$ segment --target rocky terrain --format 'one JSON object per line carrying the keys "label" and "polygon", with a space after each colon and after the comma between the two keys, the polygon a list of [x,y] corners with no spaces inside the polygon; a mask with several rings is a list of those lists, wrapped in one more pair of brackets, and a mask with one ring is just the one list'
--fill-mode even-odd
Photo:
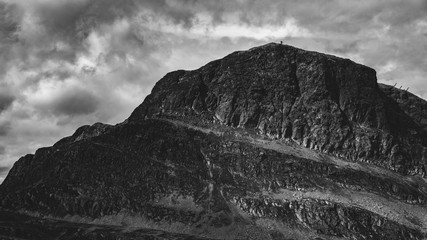
{"label": "rocky terrain", "polygon": [[74,134],[17,161],[0,188],[1,215],[0,237],[11,239],[64,239],[243,239],[427,239],[427,184],[425,179],[427,150],[427,103],[409,92],[377,83],[375,70],[346,59],[272,43],[245,51],[236,52],[193,71],[180,70],[168,74],[157,83],[151,93],[125,122],[112,126],[99,123],[79,128]]}

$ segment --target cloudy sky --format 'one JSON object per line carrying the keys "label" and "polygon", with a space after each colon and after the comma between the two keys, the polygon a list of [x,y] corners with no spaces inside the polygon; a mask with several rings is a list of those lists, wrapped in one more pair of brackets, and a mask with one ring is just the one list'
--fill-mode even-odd
{"label": "cloudy sky", "polygon": [[77,127],[97,122],[116,123],[123,121],[151,90],[155,82],[168,72],[177,69],[195,69],[214,59],[220,58],[233,51],[246,49],[273,41],[280,41],[298,47],[342,56],[375,68],[380,82],[406,87],[419,96],[427,99],[427,0],[421,0],[288,0],[56,0],[0,0],[0,183],[19,156],[34,152],[39,147],[51,145],[62,137],[72,134]]}

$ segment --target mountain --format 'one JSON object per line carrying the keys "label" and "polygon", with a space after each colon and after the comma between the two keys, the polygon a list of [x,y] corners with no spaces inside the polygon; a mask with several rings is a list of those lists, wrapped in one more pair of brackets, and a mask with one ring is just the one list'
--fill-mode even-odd
{"label": "mountain", "polygon": [[81,127],[71,136],[23,157],[17,161],[0,187],[0,203],[2,216],[12,216],[1,219],[0,236],[9,237],[43,236],[35,239],[197,239],[204,238],[214,239],[425,239],[427,235],[427,184],[425,179],[427,150],[427,103],[409,92],[377,83],[375,70],[346,59],[274,43],[237,52],[192,71],[181,70],[169,73],[156,83],[152,91],[125,121],[113,126],[100,123]]}

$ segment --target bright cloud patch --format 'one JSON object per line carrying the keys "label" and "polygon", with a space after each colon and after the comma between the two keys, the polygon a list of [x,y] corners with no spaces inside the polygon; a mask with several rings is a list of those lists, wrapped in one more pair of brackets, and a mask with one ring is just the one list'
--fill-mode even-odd
{"label": "bright cloud patch", "polygon": [[217,39],[226,37],[227,38],[246,38],[260,40],[276,39],[290,37],[310,37],[310,32],[306,29],[298,26],[294,18],[286,18],[282,21],[275,24],[266,24],[261,26],[253,25],[239,21],[235,19],[229,22],[224,22],[216,23],[210,14],[199,14],[195,15],[191,22],[190,26],[185,25],[185,23],[175,23],[170,19],[159,18],[156,14],[145,10],[140,16],[139,22],[141,26],[146,28],[164,33],[172,34],[177,36],[195,38],[210,38]]}

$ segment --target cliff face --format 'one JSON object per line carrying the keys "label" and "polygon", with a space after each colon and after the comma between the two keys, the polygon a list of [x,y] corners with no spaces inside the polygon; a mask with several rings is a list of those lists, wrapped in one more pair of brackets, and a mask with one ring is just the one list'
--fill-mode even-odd
{"label": "cliff face", "polygon": [[[67,239],[102,239],[102,235],[114,239],[131,239],[142,232],[132,232],[128,235],[122,235],[131,227],[155,229],[200,237],[239,239],[424,239],[427,231],[427,185],[423,177],[426,140],[426,102],[406,92],[387,86],[377,84],[374,70],[344,59],[276,44],[270,44],[246,51],[233,53],[223,59],[212,62],[195,71],[177,71],[168,74],[156,84],[152,92],[125,122],[114,126],[99,124],[81,127],[71,136],[63,139],[51,147],[39,149],[35,154],[22,157],[14,166],[0,188],[0,205],[4,211],[24,211],[46,216],[104,224],[119,224],[118,229],[103,229],[101,233],[86,229],[81,236],[71,229]],[[4,227],[0,227],[0,236],[13,236],[13,223],[5,221]],[[52,223],[39,222],[38,228],[52,229]]]}
{"label": "cliff face", "polygon": [[399,105],[394,98],[381,91],[377,83],[374,70],[345,59],[318,53],[305,51],[288,46],[275,44],[270,44],[248,51],[233,53],[223,59],[212,62],[195,71],[179,71],[168,74],[156,84],[150,96],[134,112],[128,120],[137,121],[159,115],[176,118],[191,117],[198,121],[202,119],[208,122],[255,130],[273,139],[292,139],[306,147],[352,160],[367,161],[406,174],[425,174],[424,163],[427,142],[426,131],[418,121],[406,112],[404,105]]}

